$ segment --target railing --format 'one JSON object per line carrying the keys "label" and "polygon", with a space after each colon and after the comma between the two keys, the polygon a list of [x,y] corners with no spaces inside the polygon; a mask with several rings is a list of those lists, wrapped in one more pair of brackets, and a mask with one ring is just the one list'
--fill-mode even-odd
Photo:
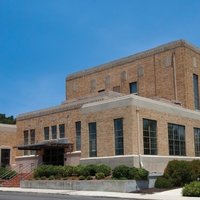
{"label": "railing", "polygon": [[[25,179],[28,175],[34,171],[34,169],[42,164],[42,162],[38,160],[38,162],[34,163],[27,162],[23,162],[23,164],[18,164],[20,165],[16,166],[13,168],[8,169],[8,171],[4,172],[6,173],[0,175],[0,180],[4,181],[8,181],[8,180],[10,181],[16,177],[16,176],[21,175],[21,176],[20,180]],[[23,174],[26,174],[24,177]]]}

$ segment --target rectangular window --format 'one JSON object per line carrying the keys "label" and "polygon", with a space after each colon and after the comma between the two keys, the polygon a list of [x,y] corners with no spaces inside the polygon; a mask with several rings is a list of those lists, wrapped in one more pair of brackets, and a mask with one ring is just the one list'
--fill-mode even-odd
{"label": "rectangular window", "polygon": [[144,154],[149,155],[157,155],[157,121],[153,120],[145,119],[143,119],[143,138],[144,150]]}
{"label": "rectangular window", "polygon": [[[35,144],[35,129],[31,129],[30,132],[30,144]],[[35,150],[31,150],[30,153],[31,155],[35,155],[36,151],[35,153]]]}
{"label": "rectangular window", "polygon": [[[26,130],[24,132],[24,145],[28,145],[29,141],[29,132],[30,131]],[[28,155],[29,154],[28,150],[24,150],[24,155]]]}
{"label": "rectangular window", "polygon": [[200,157],[200,128],[194,128],[194,136],[195,150],[195,156],[196,156]]}
{"label": "rectangular window", "polygon": [[52,139],[57,139],[57,126],[55,125],[56,126],[51,126],[52,135]]}
{"label": "rectangular window", "polygon": [[194,105],[196,110],[199,110],[199,92],[198,79],[198,75],[194,74],[193,75],[193,83],[194,97]]}
{"label": "rectangular window", "polygon": [[65,138],[65,124],[60,124],[59,127],[59,137],[61,138]]}
{"label": "rectangular window", "polygon": [[35,144],[35,129],[31,129],[30,132],[30,142],[31,144]]}
{"label": "rectangular window", "polygon": [[137,94],[138,93],[137,88],[137,82],[131,82],[133,83],[129,83],[130,93],[131,94]]}
{"label": "rectangular window", "polygon": [[44,140],[49,140],[49,127],[44,127]]}
{"label": "rectangular window", "polygon": [[185,144],[185,126],[173,124],[169,123],[168,126],[168,132],[169,148],[169,155],[175,155],[184,156],[186,155]]}
{"label": "rectangular window", "polygon": [[97,135],[96,128],[96,122],[93,122],[88,124],[89,128],[89,156],[92,157],[96,157],[97,155],[97,141],[96,136],[97,138],[96,133]]}
{"label": "rectangular window", "polygon": [[81,150],[81,121],[77,121],[79,122],[76,122],[76,150],[79,151]]}
{"label": "rectangular window", "polygon": [[119,119],[114,119],[114,124],[115,140],[115,155],[124,155],[124,149],[123,134],[123,119],[121,118],[117,118]]}

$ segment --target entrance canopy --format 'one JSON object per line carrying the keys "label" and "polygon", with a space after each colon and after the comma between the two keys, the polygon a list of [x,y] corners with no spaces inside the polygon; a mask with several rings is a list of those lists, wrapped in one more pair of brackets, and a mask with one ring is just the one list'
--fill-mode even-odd
{"label": "entrance canopy", "polygon": [[47,148],[66,148],[67,152],[72,152],[73,150],[73,144],[68,142],[69,141],[65,138],[61,139],[57,139],[44,141],[34,144],[21,145],[17,146],[18,150],[39,150]]}

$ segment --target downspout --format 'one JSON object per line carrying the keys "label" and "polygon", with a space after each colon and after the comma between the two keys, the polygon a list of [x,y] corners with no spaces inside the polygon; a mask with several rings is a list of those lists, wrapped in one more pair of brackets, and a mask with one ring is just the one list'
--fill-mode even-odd
{"label": "downspout", "polygon": [[179,102],[178,101],[177,89],[177,85],[176,70],[176,64],[175,53],[174,51],[172,55],[173,69],[173,73],[174,85],[174,89],[175,103]]}
{"label": "downspout", "polygon": [[138,151],[139,163],[139,167],[142,168],[143,166],[141,154],[141,150],[140,139],[140,118],[139,113],[139,109],[137,106],[136,110],[137,122],[137,130],[138,144]]}

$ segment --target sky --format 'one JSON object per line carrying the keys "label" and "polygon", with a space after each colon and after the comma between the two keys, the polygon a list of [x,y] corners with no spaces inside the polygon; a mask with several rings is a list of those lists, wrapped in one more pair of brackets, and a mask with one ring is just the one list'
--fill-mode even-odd
{"label": "sky", "polygon": [[200,0],[0,0],[0,113],[4,113],[8,116],[12,115],[16,117],[19,114],[58,105],[65,100],[65,79],[69,74],[137,53],[178,39],[184,39],[200,48]]}

